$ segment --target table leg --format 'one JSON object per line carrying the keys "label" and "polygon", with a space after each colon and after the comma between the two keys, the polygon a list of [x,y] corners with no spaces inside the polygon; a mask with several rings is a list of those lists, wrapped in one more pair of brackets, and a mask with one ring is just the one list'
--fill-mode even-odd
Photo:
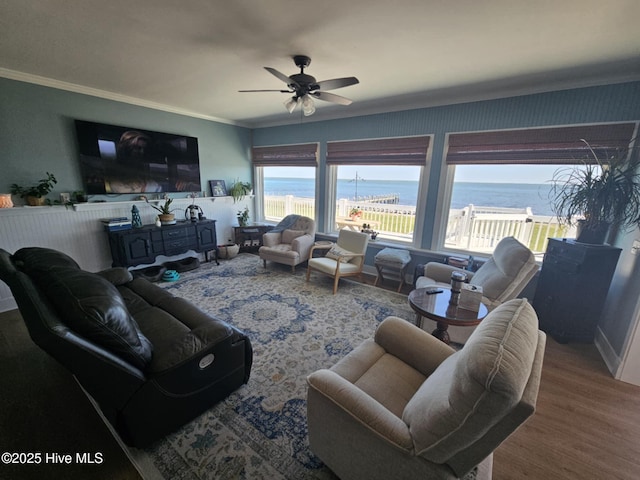
{"label": "table leg", "polygon": [[380,265],[376,264],[375,266],[377,271],[377,275],[374,284],[374,286],[377,286],[379,280],[384,281],[383,275],[382,273],[382,269]]}
{"label": "table leg", "polygon": [[416,313],[415,324],[417,327],[422,328],[422,317],[421,315]]}
{"label": "table leg", "polygon": [[448,325],[443,322],[437,322],[437,327],[432,333],[432,335],[442,341],[449,346],[450,343],[450,338],[448,332]]}

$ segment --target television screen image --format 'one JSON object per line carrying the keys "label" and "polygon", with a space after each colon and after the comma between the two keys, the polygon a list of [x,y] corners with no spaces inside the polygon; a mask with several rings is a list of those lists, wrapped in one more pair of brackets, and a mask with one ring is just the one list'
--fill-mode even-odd
{"label": "television screen image", "polygon": [[85,192],[90,195],[101,194],[180,192],[190,192],[201,191],[198,145],[197,138],[127,127],[75,120],[79,147],[81,171]]}

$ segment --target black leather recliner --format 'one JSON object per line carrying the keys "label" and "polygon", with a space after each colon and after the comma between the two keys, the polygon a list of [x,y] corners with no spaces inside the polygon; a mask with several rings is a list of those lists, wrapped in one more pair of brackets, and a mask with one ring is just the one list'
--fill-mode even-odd
{"label": "black leather recliner", "polygon": [[129,271],[119,267],[92,274],[82,270],[74,260],[63,253],[49,249],[32,247],[20,249],[12,255],[0,248],[0,279],[9,285],[33,341],[68,369],[97,403],[106,417],[127,444],[137,447],[146,446],[188,422],[248,381],[252,363],[252,348],[249,338],[237,329],[206,314],[185,300],[173,296],[166,291],[142,278],[133,279]]}

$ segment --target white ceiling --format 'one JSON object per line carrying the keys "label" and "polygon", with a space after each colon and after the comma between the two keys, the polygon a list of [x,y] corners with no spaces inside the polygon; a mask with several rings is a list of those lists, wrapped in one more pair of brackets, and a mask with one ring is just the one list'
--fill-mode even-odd
{"label": "white ceiling", "polygon": [[[68,89],[142,105],[253,127],[310,121],[610,83],[640,80],[640,1],[636,0],[340,0],[0,0],[0,76]],[[361,83],[331,92],[353,99],[350,107],[316,101],[317,113],[304,119],[298,110],[289,115],[282,104],[289,97],[282,93],[237,93],[241,89],[278,89],[287,87],[261,67],[270,66],[287,75],[299,73],[291,58],[295,54],[307,54],[313,60],[306,72],[321,80],[355,75]]]}

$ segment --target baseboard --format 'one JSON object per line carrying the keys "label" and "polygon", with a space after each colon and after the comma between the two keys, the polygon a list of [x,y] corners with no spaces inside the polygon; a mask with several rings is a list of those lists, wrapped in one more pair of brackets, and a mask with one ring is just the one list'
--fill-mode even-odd
{"label": "baseboard", "polygon": [[615,351],[598,325],[595,334],[594,343],[604,361],[607,368],[611,374],[615,377],[621,364],[621,359]]}

